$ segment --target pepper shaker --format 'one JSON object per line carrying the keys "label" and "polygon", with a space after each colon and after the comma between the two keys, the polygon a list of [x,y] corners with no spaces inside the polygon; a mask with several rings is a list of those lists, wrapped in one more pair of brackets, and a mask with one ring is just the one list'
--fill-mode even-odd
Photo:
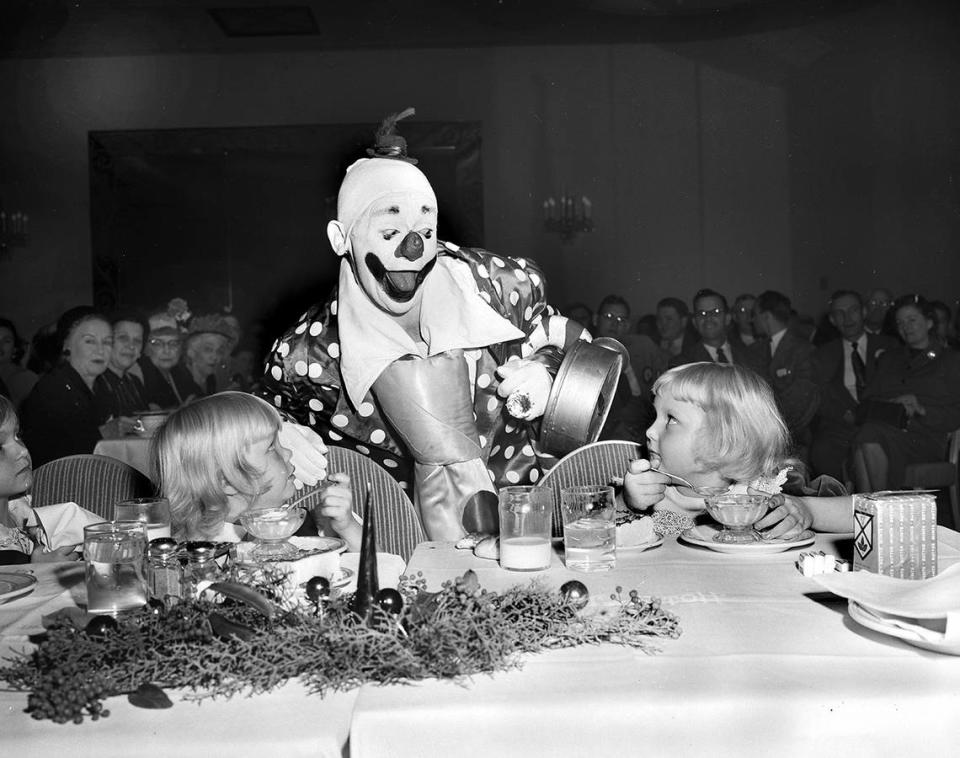
{"label": "pepper shaker", "polygon": [[182,597],[183,570],[179,558],[179,544],[171,538],[160,537],[150,541],[147,552],[147,579],[149,591],[152,597],[160,600],[169,605],[176,604]]}

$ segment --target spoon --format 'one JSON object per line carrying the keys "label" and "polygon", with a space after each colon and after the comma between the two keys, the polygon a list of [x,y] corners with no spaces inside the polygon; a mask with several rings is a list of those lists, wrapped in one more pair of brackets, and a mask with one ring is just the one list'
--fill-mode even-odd
{"label": "spoon", "polygon": [[[652,467],[648,470],[663,474],[673,479],[696,493],[700,496],[705,497],[721,494],[729,490],[729,487],[701,487],[694,485],[687,480],[680,476],[667,471],[661,468],[654,468]],[[617,477],[615,483],[622,484],[622,477]]]}

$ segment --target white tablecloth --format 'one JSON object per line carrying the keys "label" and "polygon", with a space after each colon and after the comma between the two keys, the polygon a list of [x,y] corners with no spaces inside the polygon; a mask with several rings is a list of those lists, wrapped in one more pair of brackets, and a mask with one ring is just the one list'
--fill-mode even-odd
{"label": "white tablecloth", "polygon": [[[295,681],[270,695],[191,704],[177,699],[168,711],[139,710],[120,697],[106,701],[112,717],[78,726],[34,721],[24,713],[26,694],[0,691],[0,728],[4,755],[18,756],[230,756],[341,756],[347,749],[353,758],[404,756],[617,756],[626,755],[807,756],[822,753],[845,756],[955,755],[960,738],[960,657],[940,656],[860,627],[846,614],[846,607],[795,570],[796,551],[768,556],[727,556],[669,541],[646,553],[620,552],[617,571],[606,575],[571,574],[556,557],[551,570],[528,575],[506,572],[448,544],[424,543],[413,556],[407,573],[423,571],[431,589],[472,567],[485,588],[498,589],[538,577],[549,588],[576,576],[600,598],[618,585],[660,598],[680,619],[684,633],[678,640],[660,640],[661,654],[650,656],[613,646],[584,647],[527,657],[521,670],[477,677],[466,685],[434,681],[404,686],[371,686],[322,698],[307,695]],[[2,570],[32,570],[41,582],[32,594],[0,606],[0,656],[26,644],[46,612],[83,602],[82,567],[62,564]],[[960,561],[960,534],[941,531],[941,566]],[[813,549],[835,552],[838,539],[821,535]],[[849,542],[839,542],[841,554],[849,554]]]}
{"label": "white tablecloth", "polygon": [[[847,617],[846,603],[824,593],[795,569],[796,551],[768,556],[731,556],[682,545],[671,539],[658,548],[643,553],[620,551],[616,572],[586,575],[569,573],[556,556],[551,570],[535,574],[552,588],[575,576],[601,597],[618,586],[663,598],[664,605],[679,616],[684,633],[678,640],[661,640],[662,654],[652,656],[611,647],[584,647],[529,657],[520,671],[477,678],[465,687],[449,682],[427,682],[404,688],[361,688],[351,727],[351,757],[356,758],[454,754],[458,756],[620,756],[624,755],[807,756],[823,753],[848,756],[955,755],[960,745],[960,658],[926,652],[861,627]],[[422,544],[410,561],[409,572],[423,571],[431,587],[470,568],[477,572],[482,586],[495,589],[526,581],[528,576],[503,572],[496,564],[437,543]],[[960,535],[942,531],[941,565],[960,561]],[[814,549],[850,557],[850,541],[821,535]]]}
{"label": "white tablecloth", "polygon": [[95,446],[93,453],[114,458],[132,466],[147,476],[151,476],[150,455],[150,449],[151,437],[131,435],[120,438],[114,439],[101,439]]}

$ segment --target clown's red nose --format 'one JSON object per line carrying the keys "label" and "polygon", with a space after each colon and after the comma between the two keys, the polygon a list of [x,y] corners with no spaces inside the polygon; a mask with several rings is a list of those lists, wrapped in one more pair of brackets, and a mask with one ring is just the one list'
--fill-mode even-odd
{"label": "clown's red nose", "polygon": [[402,257],[412,261],[418,260],[423,254],[424,247],[421,236],[416,232],[412,231],[407,234],[395,251],[395,257]]}

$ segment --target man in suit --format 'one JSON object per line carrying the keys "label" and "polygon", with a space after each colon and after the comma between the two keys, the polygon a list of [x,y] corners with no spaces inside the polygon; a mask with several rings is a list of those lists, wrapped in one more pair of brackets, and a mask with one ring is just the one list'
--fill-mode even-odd
{"label": "man in suit", "polygon": [[693,325],[700,337],[700,341],[684,345],[679,355],[671,359],[671,367],[688,363],[704,361],[722,363],[733,363],[746,366],[755,370],[761,369],[751,352],[745,346],[730,339],[728,329],[731,319],[726,298],[721,294],[711,289],[701,289],[693,296]]}
{"label": "man in suit", "polygon": [[890,311],[893,301],[893,297],[889,290],[882,288],[877,288],[870,292],[865,304],[864,329],[869,334],[884,334],[890,336],[896,336],[896,331]]}
{"label": "man in suit", "polygon": [[629,358],[625,365],[605,423],[599,439],[635,440],[644,441],[647,427],[652,423],[656,415],[653,407],[651,389],[653,381],[667,368],[667,356],[647,335],[629,333],[630,321],[630,306],[624,298],[612,294],[605,297],[598,308],[592,329],[593,338],[612,338],[623,344]]}
{"label": "man in suit", "polygon": [[753,344],[756,340],[753,325],[753,309],[756,299],[752,294],[744,293],[737,296],[733,304],[731,324],[728,328],[730,342],[745,348]]}
{"label": "man in suit", "polygon": [[828,321],[840,333],[839,337],[820,346],[814,353],[814,371],[820,394],[820,403],[814,423],[810,457],[814,475],[828,474],[841,481],[850,478],[844,475],[844,463],[856,432],[855,417],[862,391],[876,370],[879,357],[885,350],[896,345],[896,340],[886,335],[868,333],[865,329],[866,308],[859,293],[849,290],[839,290],[831,296],[828,307]]}
{"label": "man in suit", "polygon": [[791,302],[784,294],[769,289],[758,296],[754,308],[754,326],[756,334],[766,338],[755,343],[752,349],[758,365],[764,367],[763,373],[773,389],[778,405],[800,454],[805,452],[810,442],[810,424],[816,412],[819,400],[819,389],[814,379],[813,362],[813,347],[810,342],[799,337],[788,330],[791,313]]}
{"label": "man in suit", "polygon": [[660,347],[672,357],[678,356],[685,346],[697,340],[695,332],[691,333],[689,321],[689,309],[684,301],[674,297],[666,297],[658,302],[656,313],[656,322],[660,340]]}

